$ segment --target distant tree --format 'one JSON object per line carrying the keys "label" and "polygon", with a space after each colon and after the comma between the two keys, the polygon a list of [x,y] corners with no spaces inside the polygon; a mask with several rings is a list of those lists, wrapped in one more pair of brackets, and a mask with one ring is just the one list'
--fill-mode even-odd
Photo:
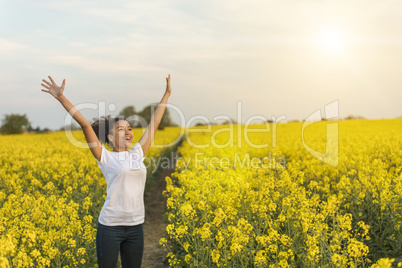
{"label": "distant tree", "polygon": [[361,120],[366,119],[362,116],[358,116],[350,115],[346,117],[345,120]]}
{"label": "distant tree", "polygon": [[30,125],[27,129],[27,132],[30,133],[43,133],[43,132],[38,125],[36,128],[34,128]]}
{"label": "distant tree", "polygon": [[216,123],[212,122],[206,122],[202,121],[204,122],[198,122],[194,125],[195,127],[200,126],[208,126],[217,125]]}
{"label": "distant tree", "polygon": [[[149,124],[152,114],[154,113],[158,105],[159,104],[153,104],[146,106],[142,111],[137,114],[137,115],[141,117]],[[170,117],[170,113],[168,108],[166,107],[164,114],[159,125],[158,129],[163,129],[167,126],[173,126],[175,125],[172,121]]]}
{"label": "distant tree", "polygon": [[137,122],[134,116],[134,119],[130,118],[132,120],[128,120],[129,118],[130,117],[137,115],[136,111],[135,110],[134,106],[126,106],[120,111],[119,116],[123,116],[129,123],[132,128],[142,127],[138,121]]}
{"label": "distant tree", "polygon": [[63,131],[67,129],[72,130],[81,130],[81,127],[78,125],[74,123],[69,124],[71,125],[66,125],[61,127],[60,130],[61,131]]}
{"label": "distant tree", "polygon": [[32,130],[37,133],[42,133],[43,132],[38,125],[35,129]]}
{"label": "distant tree", "polygon": [[22,115],[16,114],[6,114],[3,119],[2,121],[2,125],[0,129],[0,133],[5,134],[16,134],[23,133],[23,131],[28,129],[31,125],[26,115],[27,114]]}
{"label": "distant tree", "polygon": [[127,106],[121,110],[119,114],[121,116],[125,116],[123,117],[127,118],[131,116],[136,114],[134,106]]}
{"label": "distant tree", "polygon": [[237,124],[236,120],[232,118],[225,120],[220,124],[222,125],[226,125]]}
{"label": "distant tree", "polygon": [[[159,104],[152,104],[143,108],[143,110],[139,112],[136,112],[134,106],[127,106],[122,109],[119,114],[119,116],[124,116],[125,120],[132,116],[137,116],[142,118],[148,125],[149,123],[152,115],[155,111],[158,105]],[[160,123],[158,129],[162,129],[166,127],[167,126],[175,126],[177,125],[172,122],[170,115],[169,109],[167,108],[166,107],[164,114]],[[134,118],[133,120],[128,120],[132,128],[139,128],[144,127],[146,126],[141,126],[142,121],[141,123],[138,119]]]}

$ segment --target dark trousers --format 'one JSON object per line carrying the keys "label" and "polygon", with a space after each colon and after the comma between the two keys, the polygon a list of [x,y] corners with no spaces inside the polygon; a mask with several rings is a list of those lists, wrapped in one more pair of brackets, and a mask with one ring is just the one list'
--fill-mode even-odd
{"label": "dark trousers", "polygon": [[96,235],[96,243],[97,257],[99,268],[116,268],[119,251],[123,268],[140,268],[142,260],[144,245],[143,226],[142,224],[134,226],[107,226],[103,225],[98,222],[98,227]]}

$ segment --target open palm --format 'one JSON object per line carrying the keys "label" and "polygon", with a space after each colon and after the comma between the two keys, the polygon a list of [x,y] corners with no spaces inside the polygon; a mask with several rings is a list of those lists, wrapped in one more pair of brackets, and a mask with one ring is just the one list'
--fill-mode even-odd
{"label": "open palm", "polygon": [[44,79],[42,80],[44,83],[40,84],[48,90],[42,89],[43,93],[44,92],[50,93],[52,95],[57,99],[61,97],[63,94],[64,89],[65,85],[65,78],[63,81],[61,87],[57,86],[57,85],[51,77],[52,76],[48,76],[50,80],[50,82]]}
{"label": "open palm", "polygon": [[166,94],[167,92],[170,96],[171,92],[170,77],[170,73],[167,78],[166,76],[166,83],[167,81],[166,88]]}

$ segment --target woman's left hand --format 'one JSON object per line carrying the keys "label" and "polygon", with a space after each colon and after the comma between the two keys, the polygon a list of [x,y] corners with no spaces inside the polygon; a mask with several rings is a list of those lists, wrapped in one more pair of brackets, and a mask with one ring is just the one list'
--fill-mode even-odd
{"label": "woman's left hand", "polygon": [[171,93],[170,77],[170,73],[166,79],[167,84],[166,85],[166,93],[170,95]]}

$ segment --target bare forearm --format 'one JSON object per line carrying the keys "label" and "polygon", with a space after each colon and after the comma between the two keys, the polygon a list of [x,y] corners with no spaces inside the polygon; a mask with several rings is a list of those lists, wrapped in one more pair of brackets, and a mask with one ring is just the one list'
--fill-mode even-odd
{"label": "bare forearm", "polygon": [[66,110],[82,128],[86,127],[86,126],[90,125],[89,121],[78,111],[64,95],[63,95],[56,99],[62,104],[62,105]]}
{"label": "bare forearm", "polygon": [[166,93],[165,93],[162,98],[157,108],[153,114],[150,121],[150,125],[154,125],[156,130],[159,125],[161,121],[163,116],[166,109],[167,104],[170,94]]}
{"label": "bare forearm", "polygon": [[161,121],[167,105],[168,99],[170,97],[171,93],[170,78],[170,73],[166,79],[167,84],[166,85],[166,90],[157,108],[153,114],[152,115],[148,126],[142,136],[139,142],[141,145],[145,156],[152,143],[155,136],[157,130]]}
{"label": "bare forearm", "polygon": [[102,151],[101,144],[97,136],[88,120],[78,111],[64,95],[63,93],[65,86],[65,78],[63,81],[61,86],[59,87],[51,77],[52,76],[48,76],[50,81],[50,82],[42,78],[43,83],[41,85],[46,89],[42,89],[42,91],[50,94],[59,101],[62,105],[82,128],[86,139],[90,149],[94,157],[100,162]]}
{"label": "bare forearm", "polygon": [[152,143],[164,113],[166,108],[167,101],[170,95],[169,93],[165,93],[162,98],[157,108],[151,117],[150,122],[139,142],[143,146],[143,150],[148,151],[148,150]]}

